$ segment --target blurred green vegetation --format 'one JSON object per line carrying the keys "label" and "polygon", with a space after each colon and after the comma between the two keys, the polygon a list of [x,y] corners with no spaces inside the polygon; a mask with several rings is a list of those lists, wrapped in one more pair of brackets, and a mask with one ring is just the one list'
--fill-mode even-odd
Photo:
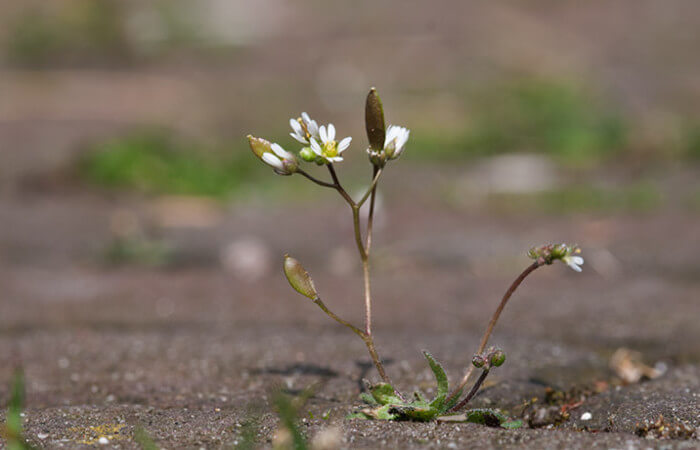
{"label": "blurred green vegetation", "polygon": [[622,151],[626,145],[626,126],[620,116],[604,107],[585,91],[567,83],[557,81],[528,79],[501,83],[476,92],[464,93],[468,118],[462,129],[437,131],[417,127],[411,134],[410,151],[406,153],[418,158],[445,159],[479,157],[512,152],[537,152],[549,155],[559,162],[575,166],[592,164]]}
{"label": "blurred green vegetation", "polygon": [[663,203],[663,196],[659,189],[654,183],[646,182],[639,182],[619,187],[595,187],[587,185],[576,185],[534,193],[518,194],[493,193],[488,195],[487,202],[489,208],[497,211],[514,212],[532,211],[553,214],[561,214],[585,212],[610,212],[641,213],[653,211]]}
{"label": "blurred green vegetation", "polygon": [[41,66],[62,58],[71,60],[89,57],[105,62],[116,60],[121,61],[128,55],[129,42],[123,25],[124,19],[124,9],[116,0],[97,1],[81,0],[74,2],[71,8],[55,10],[34,5],[22,11],[11,24],[8,33],[6,53],[9,60],[14,63],[32,66]]}
{"label": "blurred green vegetation", "polygon": [[107,64],[111,65],[128,63],[138,58],[172,49],[185,47],[197,41],[197,34],[193,23],[188,20],[187,11],[180,2],[156,1],[141,5],[137,8],[119,0],[76,0],[72,2],[50,4],[40,3],[30,3],[9,22],[4,52],[8,61],[21,66],[40,67],[55,65],[88,64]]}
{"label": "blurred green vegetation", "polygon": [[684,155],[692,159],[696,160],[700,160],[700,124],[695,124],[686,128],[683,138]]}
{"label": "blurred green vegetation", "polygon": [[182,139],[165,131],[149,131],[137,132],[96,144],[85,152],[77,167],[79,177],[100,187],[132,190],[152,194],[200,195],[224,199],[236,193],[243,185],[256,177],[264,167],[250,152],[244,139],[240,143],[220,148]]}
{"label": "blurred green vegetation", "polygon": [[144,237],[134,237],[130,238],[122,237],[113,239],[104,251],[104,258],[107,263],[115,265],[138,265],[148,267],[164,267],[173,262],[174,258],[174,251],[164,243],[156,240],[150,240]]}

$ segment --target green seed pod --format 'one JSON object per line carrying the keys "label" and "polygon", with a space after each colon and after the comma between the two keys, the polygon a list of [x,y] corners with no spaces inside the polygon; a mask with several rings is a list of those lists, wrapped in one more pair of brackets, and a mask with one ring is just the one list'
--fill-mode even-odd
{"label": "green seed pod", "polygon": [[284,272],[287,279],[291,286],[299,293],[315,301],[319,298],[312,280],[310,276],[298,260],[285,254],[284,263]]}
{"label": "green seed pod", "polygon": [[381,100],[374,86],[370,91],[367,97],[365,114],[366,128],[370,148],[376,151],[380,151],[383,149],[386,133],[383,108]]}
{"label": "green seed pod", "polygon": [[506,357],[505,353],[501,350],[500,349],[495,351],[490,355],[491,366],[498,367],[502,365],[505,361]]}

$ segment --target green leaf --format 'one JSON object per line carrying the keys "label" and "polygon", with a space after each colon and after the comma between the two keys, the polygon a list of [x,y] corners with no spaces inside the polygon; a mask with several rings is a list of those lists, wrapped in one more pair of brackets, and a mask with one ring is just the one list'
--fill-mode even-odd
{"label": "green leaf", "polygon": [[437,382],[437,396],[431,401],[430,406],[438,410],[442,409],[443,404],[448,392],[448,380],[445,372],[443,368],[432,356],[428,351],[422,351],[428,361],[430,367],[433,372]]}
{"label": "green leaf", "polygon": [[393,408],[392,412],[396,414],[399,418],[403,419],[421,421],[429,421],[433,419],[438,415],[439,411],[427,404],[421,405],[413,403],[408,405],[396,406]]}
{"label": "green leaf", "polygon": [[372,396],[376,401],[378,403],[382,405],[393,404],[403,404],[402,400],[397,396],[396,396],[394,388],[390,384],[386,383],[379,383],[369,388]]}
{"label": "green leaf", "polygon": [[428,403],[427,399],[425,398],[421,392],[416,391],[415,390],[414,395],[415,402]]}
{"label": "green leaf", "polygon": [[364,402],[370,405],[378,405],[378,403],[372,395],[368,393],[364,392],[360,393],[360,399]]}
{"label": "green leaf", "polygon": [[388,404],[374,408],[368,408],[361,411],[361,415],[362,414],[371,419],[386,420],[395,420],[400,417],[395,412],[396,405]]}
{"label": "green leaf", "polygon": [[361,412],[354,412],[346,415],[345,418],[347,420],[359,419],[360,420],[369,420],[370,418],[365,413]]}
{"label": "green leaf", "polygon": [[500,427],[505,421],[506,423],[509,419],[504,415],[495,409],[482,408],[478,409],[472,409],[465,412],[466,420],[468,422],[486,425],[492,427]]}
{"label": "green leaf", "polygon": [[510,429],[517,429],[522,427],[523,425],[523,421],[521,420],[508,420],[500,424],[501,428]]}

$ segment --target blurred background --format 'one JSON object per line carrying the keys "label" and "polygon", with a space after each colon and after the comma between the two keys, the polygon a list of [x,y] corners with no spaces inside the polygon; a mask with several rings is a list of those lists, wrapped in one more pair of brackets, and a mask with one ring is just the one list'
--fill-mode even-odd
{"label": "blurred background", "polygon": [[[548,332],[537,325],[519,330],[534,339],[558,333],[570,343],[595,341],[608,350],[631,344],[663,359],[673,330],[687,334],[671,356],[682,361],[700,357],[697,315],[700,196],[700,34],[696,31],[700,5],[692,0],[477,2],[225,0],[173,1],[86,0],[52,1],[0,1],[0,256],[2,348],[38,365],[58,352],[84,369],[116,351],[113,361],[128,359],[134,332],[156,353],[173,344],[157,334],[205,323],[211,330],[237,328],[235,351],[266,341],[250,328],[259,325],[268,336],[281,330],[336,329],[287,289],[279,268],[285,250],[301,258],[340,312],[360,321],[360,281],[348,210],[339,197],[298,177],[277,177],[250,153],[245,136],[251,132],[296,151],[287,121],[305,111],[321,123],[335,123],[339,136],[355,138],[338,168],[341,179],[356,196],[369,181],[363,107],[368,87],[376,86],[383,100],[388,122],[412,129],[403,158],[390,164],[382,181],[375,250],[378,305],[376,328],[403,330],[421,316],[427,330],[476,330],[493,308],[478,299],[494,299],[526,262],[528,247],[552,241],[579,242],[587,262],[580,279],[562,268],[543,273],[510,325],[547,320]],[[49,373],[42,386],[66,402],[107,397],[93,376],[97,391],[60,389]],[[279,352],[264,361],[304,360],[304,353]],[[80,330],[99,344],[85,349],[69,330]],[[230,363],[242,356],[223,352],[213,359]],[[552,285],[562,294],[555,309],[549,301]],[[310,167],[322,179],[328,174]]]}

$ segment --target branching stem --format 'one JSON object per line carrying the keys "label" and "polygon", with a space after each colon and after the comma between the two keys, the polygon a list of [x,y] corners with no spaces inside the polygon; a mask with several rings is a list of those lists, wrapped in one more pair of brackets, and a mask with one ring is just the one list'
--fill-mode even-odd
{"label": "branching stem", "polygon": [[[493,315],[481,340],[481,342],[476,354],[481,354],[486,347],[489,338],[505,306],[515,291],[529,274],[544,264],[544,260],[538,259],[525,269],[512,283],[502,298],[500,303]],[[448,400],[451,399],[460,392],[466,385],[475,367],[471,363],[459,385],[452,392],[448,397]],[[463,401],[451,409],[455,411],[467,403]]]}
{"label": "branching stem", "polygon": [[[371,320],[371,297],[369,263],[369,250],[371,243],[371,237],[374,207],[376,192],[376,186],[382,172],[380,168],[374,167],[372,182],[366,193],[359,202],[355,202],[342,186],[332,164],[327,165],[333,184],[322,182],[301,171],[301,174],[318,184],[336,189],[352,209],[354,235],[359,254],[362,262],[364,283],[365,301],[365,331],[360,330],[332,313],[320,300],[315,301],[330,317],[349,328],[363,339],[373,362],[382,380],[393,387],[398,397],[405,400],[402,394],[397,390],[386,372],[376,349],[372,335]],[[367,231],[367,245],[363,244],[360,217],[360,208],[369,197],[370,199],[370,212],[368,216]]]}
{"label": "branching stem", "polygon": [[318,179],[309,174],[301,169],[297,169],[297,173],[298,173],[315,183],[320,185],[324,187],[335,188],[336,188],[336,185],[331,183],[326,182]]}

